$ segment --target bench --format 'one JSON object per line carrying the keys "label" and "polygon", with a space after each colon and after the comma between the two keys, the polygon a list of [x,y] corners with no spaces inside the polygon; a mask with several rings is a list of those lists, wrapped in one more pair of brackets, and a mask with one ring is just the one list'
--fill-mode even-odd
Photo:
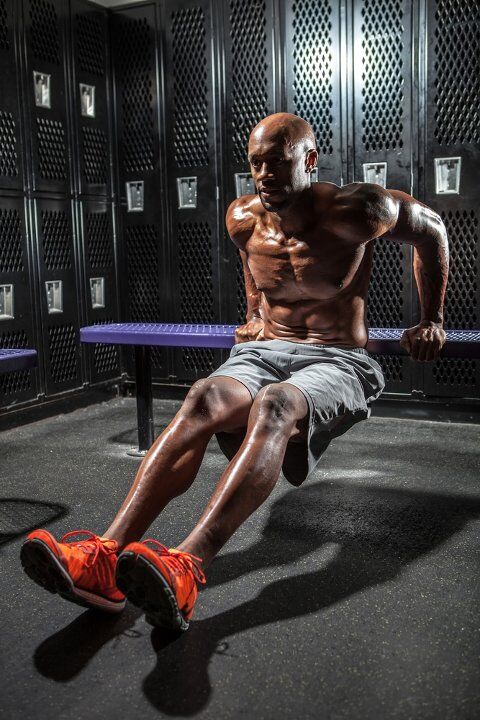
{"label": "bench", "polygon": [[37,363],[37,352],[32,349],[0,349],[0,374],[25,370],[36,367]]}
{"label": "bench", "polygon": [[[80,329],[80,341],[86,343],[97,343],[135,346],[135,368],[137,395],[138,450],[131,451],[130,454],[143,456],[152,445],[154,438],[153,409],[150,346],[214,348],[219,349],[230,349],[234,344],[234,335],[237,325],[199,325],[156,323],[116,323],[103,325],[88,326]],[[447,341],[439,357],[480,358],[480,331],[446,330]],[[405,329],[379,328],[369,328],[369,339],[366,349],[373,354],[396,355],[407,355],[406,351],[398,343]]]}

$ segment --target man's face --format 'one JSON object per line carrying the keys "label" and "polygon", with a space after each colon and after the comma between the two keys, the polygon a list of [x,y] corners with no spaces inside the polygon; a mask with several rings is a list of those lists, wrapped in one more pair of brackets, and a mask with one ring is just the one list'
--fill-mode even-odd
{"label": "man's face", "polygon": [[248,157],[250,163],[252,176],[259,194],[260,199],[266,210],[275,212],[286,209],[294,200],[297,193],[310,185],[310,181],[306,169],[306,154],[303,149],[303,142],[292,147],[282,139],[255,138],[250,138]]}

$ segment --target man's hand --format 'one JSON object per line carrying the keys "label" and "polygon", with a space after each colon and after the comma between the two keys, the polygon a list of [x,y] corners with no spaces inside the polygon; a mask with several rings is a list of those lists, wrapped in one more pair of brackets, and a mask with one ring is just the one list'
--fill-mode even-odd
{"label": "man's hand", "polygon": [[264,328],[264,323],[261,318],[255,317],[242,326],[238,327],[235,332],[235,344],[256,340],[258,336]]}
{"label": "man's hand", "polygon": [[441,324],[432,322],[422,322],[417,325],[404,331],[400,340],[400,344],[410,355],[413,360],[424,362],[434,361],[438,356],[441,349],[445,343],[446,339],[446,334]]}

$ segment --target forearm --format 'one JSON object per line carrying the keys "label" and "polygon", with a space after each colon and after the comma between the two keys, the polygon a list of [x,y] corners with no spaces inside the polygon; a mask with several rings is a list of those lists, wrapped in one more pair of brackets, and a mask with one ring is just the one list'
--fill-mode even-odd
{"label": "forearm", "polygon": [[415,245],[414,250],[414,273],[418,290],[421,309],[421,322],[431,322],[443,324],[444,316],[443,310],[445,293],[448,279],[449,259],[448,241],[445,232]]}
{"label": "forearm", "polygon": [[261,293],[257,288],[247,262],[246,254],[241,251],[241,255],[244,275],[246,297],[247,303],[246,322],[248,322],[253,319],[262,317],[260,315]]}

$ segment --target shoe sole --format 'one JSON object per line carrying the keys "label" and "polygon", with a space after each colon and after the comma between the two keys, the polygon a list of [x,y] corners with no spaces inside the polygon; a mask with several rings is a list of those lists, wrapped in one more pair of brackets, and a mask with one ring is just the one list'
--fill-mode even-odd
{"label": "shoe sole", "polygon": [[83,607],[99,609],[112,613],[118,613],[124,609],[126,601],[113,601],[76,587],[70,575],[50,548],[40,539],[26,541],[22,546],[20,556],[22,567],[30,579],[43,588],[53,594],[58,594],[65,599]]}
{"label": "shoe sole", "polygon": [[157,627],[185,632],[189,626],[179,608],[174,592],[158,569],[144,557],[131,552],[124,552],[119,557],[116,570],[116,585],[121,592],[126,595],[127,599],[145,612],[145,618],[148,623]]}

